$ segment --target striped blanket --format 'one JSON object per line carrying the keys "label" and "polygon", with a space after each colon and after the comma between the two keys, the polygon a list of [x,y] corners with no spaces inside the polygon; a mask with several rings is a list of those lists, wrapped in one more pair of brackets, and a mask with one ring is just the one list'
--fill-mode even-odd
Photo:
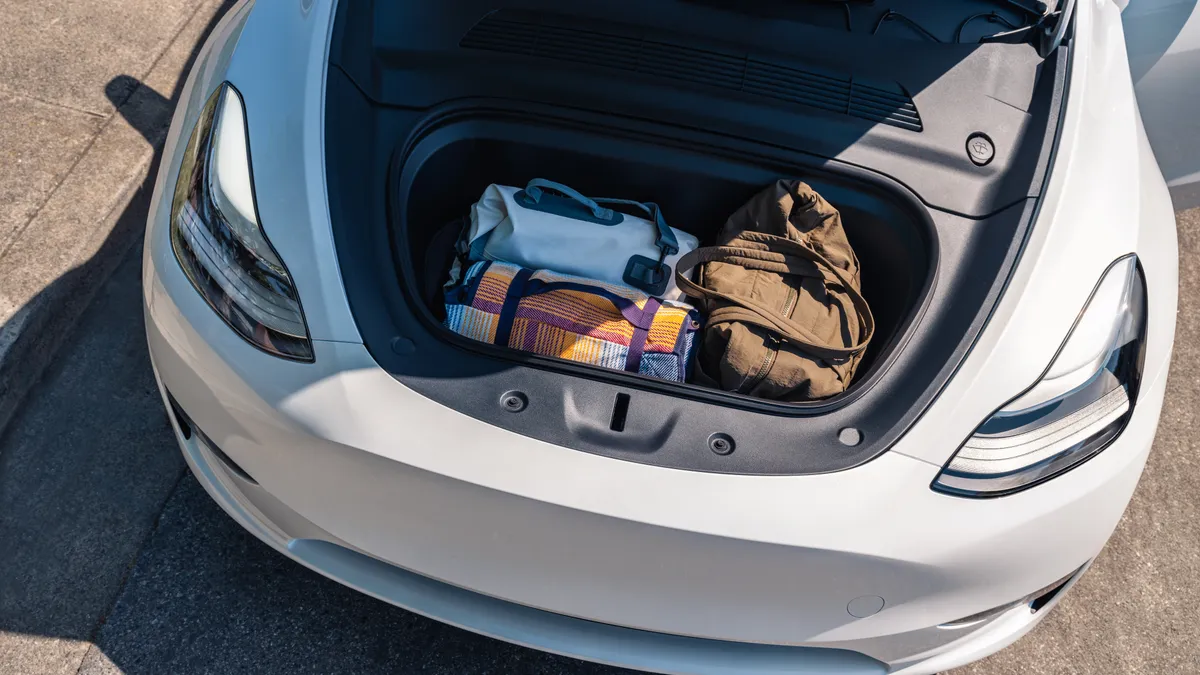
{"label": "striped blanket", "polygon": [[478,341],[507,346],[519,350],[674,381],[685,381],[699,318],[697,310],[682,302],[660,301],[628,286],[601,282],[544,270],[534,271],[503,262],[483,261],[472,264],[461,282],[446,289],[446,326],[455,332]]}

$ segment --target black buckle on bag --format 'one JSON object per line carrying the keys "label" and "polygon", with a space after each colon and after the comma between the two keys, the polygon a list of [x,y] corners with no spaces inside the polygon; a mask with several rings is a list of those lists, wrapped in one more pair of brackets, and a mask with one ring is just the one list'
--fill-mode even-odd
{"label": "black buckle on bag", "polygon": [[640,255],[631,256],[627,263],[622,279],[629,285],[653,296],[661,296],[666,292],[672,271],[670,266],[664,263],[666,251],[662,250],[662,255],[658,261],[648,257]]}

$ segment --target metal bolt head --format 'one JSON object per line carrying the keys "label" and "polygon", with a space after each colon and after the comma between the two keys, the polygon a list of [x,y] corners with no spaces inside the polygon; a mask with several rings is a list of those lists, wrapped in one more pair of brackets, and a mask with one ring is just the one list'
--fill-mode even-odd
{"label": "metal bolt head", "polygon": [[983,166],[989,163],[994,158],[995,152],[995,147],[991,140],[984,134],[977,132],[969,136],[967,140],[966,147],[969,159],[977,166]]}

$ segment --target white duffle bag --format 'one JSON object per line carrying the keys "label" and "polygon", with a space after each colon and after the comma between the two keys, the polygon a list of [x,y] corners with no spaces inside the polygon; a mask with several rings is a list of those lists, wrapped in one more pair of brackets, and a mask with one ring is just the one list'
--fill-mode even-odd
{"label": "white duffle bag", "polygon": [[[460,242],[459,253],[469,261],[491,260],[515,264],[528,269],[543,269],[612,283],[629,285],[653,296],[670,300],[684,300],[674,279],[674,269],[680,257],[699,246],[695,236],[667,226],[656,204],[617,199],[591,199],[564,185],[541,179],[533,179],[522,189],[494,184],[489,186],[471,210],[469,228]],[[450,277],[453,284],[462,275],[461,267],[457,261]],[[646,216],[632,215],[629,210]]]}

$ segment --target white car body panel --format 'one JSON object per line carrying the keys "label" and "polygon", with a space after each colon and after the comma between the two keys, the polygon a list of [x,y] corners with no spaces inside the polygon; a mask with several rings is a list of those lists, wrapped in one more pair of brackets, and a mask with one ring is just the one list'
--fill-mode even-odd
{"label": "white car body panel", "polygon": [[[260,221],[264,230],[291,273],[302,301],[312,339],[362,343],[346,298],[335,251],[326,190],[324,148],[325,73],[328,66],[328,52],[334,3],[327,0],[307,0],[278,3],[260,3],[250,14],[244,31],[255,38],[241,41],[225,78],[239,88],[246,108],[248,129],[263,129],[263,133],[250,133],[251,156]],[[262,64],[286,60],[288,65],[264,71]]]}
{"label": "white car body panel", "polygon": [[[1125,58],[1119,10],[1109,2],[1084,2],[1079,5],[1074,63],[1056,158],[1035,225],[1012,279],[974,349],[923,420],[892,449],[941,466],[982,420],[1035,383],[1047,368],[1107,266],[1129,252],[1138,252],[1149,289],[1151,321],[1164,320],[1163,331],[1150,336],[1151,347],[1168,351],[1173,339],[1178,269],[1173,227],[1168,241],[1145,230],[1142,212],[1156,216],[1150,223],[1175,220],[1153,155],[1144,142]],[[1160,377],[1168,361],[1147,361],[1145,379]],[[1153,237],[1154,246],[1143,248],[1141,239]]]}
{"label": "white car body panel", "polygon": [[[865,654],[896,673],[930,673],[970,662],[1011,643],[1045,616],[1021,606],[988,621],[952,630],[937,625],[1011,602],[1088,565],[1112,533],[1137,483],[1157,426],[1175,324],[1177,253],[1170,198],[1138,119],[1117,5],[1092,0],[1079,3],[1074,69],[1056,162],[1032,234],[1006,291],[973,349],[937,400],[891,451],[853,470],[813,476],[736,476],[672,470],[577,452],[492,427],[408,390],[378,366],[360,342],[342,285],[324,188],[324,75],[333,7],[332,0],[241,5],[222,22],[193,72],[170,133],[148,226],[144,259],[147,334],[158,381],[203,432],[259,484],[246,483],[194,437],[179,437],[189,463],[210,494],[242,524],[279,550],[320,572],[383,599],[486,634],[577,657],[667,672],[882,672],[870,662],[830,661],[778,648],[789,646],[840,648]],[[933,492],[928,486],[948,458],[987,416],[1035,382],[1048,365],[1108,264],[1131,251],[1142,261],[1149,297],[1145,376],[1132,421],[1118,439],[1095,458],[1043,485],[1001,499],[969,500]],[[314,364],[277,359],[248,344],[226,326],[189,284],[171,250],[167,228],[174,177],[197,110],[223,79],[232,82],[245,99],[259,221],[295,280],[314,342]],[[864,595],[884,598],[884,610],[865,618],[851,616],[847,605]],[[362,552],[387,565],[336,554],[347,550]],[[568,616],[611,625],[586,630]],[[714,642],[681,643],[680,635]]]}

